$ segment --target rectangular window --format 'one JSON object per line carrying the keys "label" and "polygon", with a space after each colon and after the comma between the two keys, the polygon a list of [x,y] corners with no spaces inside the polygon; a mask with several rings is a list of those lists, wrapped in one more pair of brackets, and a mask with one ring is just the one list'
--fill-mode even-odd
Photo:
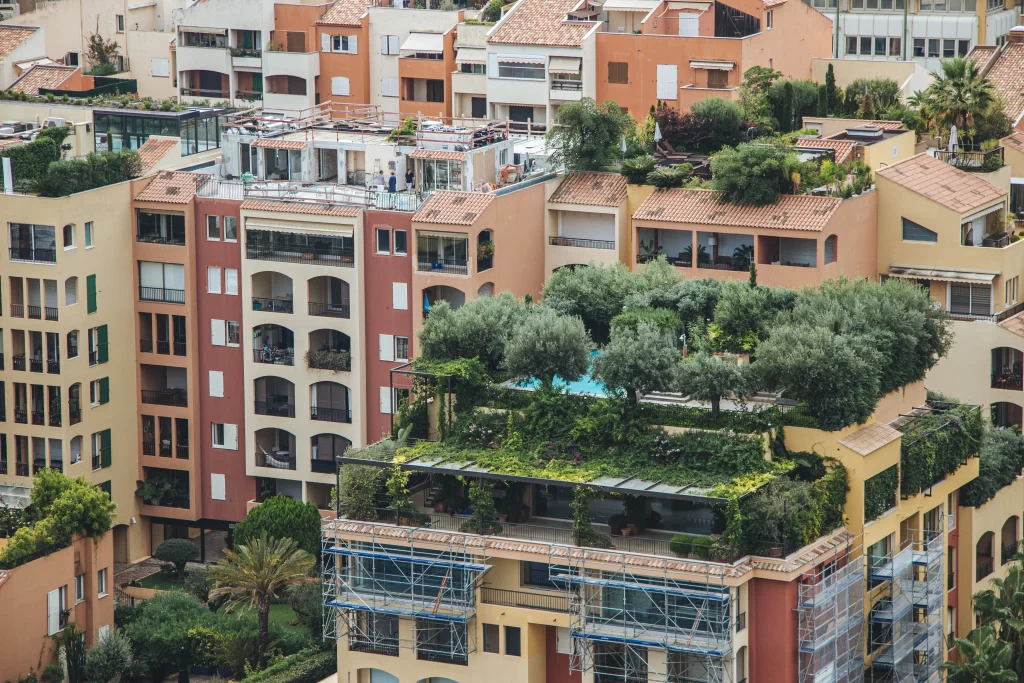
{"label": "rectangular window", "polygon": [[437,79],[428,79],[426,82],[426,92],[427,102],[439,103],[444,102],[444,81]]}
{"label": "rectangular window", "polygon": [[408,302],[407,283],[393,283],[393,306],[394,310],[408,310]]}
{"label": "rectangular window", "polygon": [[395,35],[381,35],[381,42],[380,53],[383,55],[395,55],[399,54],[400,46],[399,36]]}
{"label": "rectangular window", "polygon": [[93,241],[93,222],[85,222],[85,248],[91,248],[94,246]]}
{"label": "rectangular window", "polygon": [[396,77],[383,77],[381,80],[381,97],[399,97],[399,79]]}
{"label": "rectangular window", "polygon": [[64,606],[61,600],[61,588],[51,591],[47,595],[47,635],[51,636],[57,634],[61,629],[61,617]]}
{"label": "rectangular window", "polygon": [[970,40],[958,40],[958,48],[957,52],[959,57],[965,57],[970,51]]}
{"label": "rectangular window", "polygon": [[224,373],[221,371],[210,370],[209,373],[209,395],[212,397],[224,397]]}
{"label": "rectangular window", "polygon": [[991,302],[992,298],[991,285],[950,283],[950,292],[949,311],[952,313],[983,316],[991,315]]}
{"label": "rectangular window", "polygon": [[483,623],[483,651],[486,653],[500,653],[500,645],[499,641],[500,635],[499,625]]}
{"label": "rectangular window", "polygon": [[390,254],[390,230],[383,228],[376,228],[376,254]]}
{"label": "rectangular window", "polygon": [[925,39],[921,38],[914,38],[913,45],[913,57],[925,58]]}
{"label": "rectangular window", "polygon": [[859,55],[872,55],[872,37],[860,37]]}
{"label": "rectangular window", "polygon": [[207,239],[213,241],[220,241],[220,225],[219,223],[220,217],[216,215],[207,215]]}
{"label": "rectangular window", "polygon": [[230,295],[238,295],[238,270],[236,269],[227,268],[224,272],[224,280],[225,294]]}
{"label": "rectangular window", "polygon": [[956,41],[952,39],[944,39],[943,42],[943,58],[952,58],[956,56]]}
{"label": "rectangular window", "polygon": [[383,414],[392,414],[392,399],[390,387],[379,387],[379,396],[380,412]]}
{"label": "rectangular window", "polygon": [[331,77],[331,95],[350,96],[350,80],[346,77]]}
{"label": "rectangular window", "polygon": [[505,626],[505,654],[511,656],[521,656],[521,630],[519,627]]}
{"label": "rectangular window", "polygon": [[906,218],[902,218],[902,232],[903,240],[908,241],[929,242],[933,243],[937,242],[937,233],[924,227],[917,223]]}
{"label": "rectangular window", "polygon": [[240,324],[236,321],[226,321],[226,328],[227,346],[236,346],[236,347],[240,345]]}
{"label": "rectangular window", "polygon": [[712,69],[707,71],[708,77],[708,88],[715,89],[724,89],[728,88],[728,71],[720,69]]}
{"label": "rectangular window", "polygon": [[237,231],[237,217],[231,216],[223,216],[224,228],[224,242],[237,242],[238,238]]}
{"label": "rectangular window", "polygon": [[409,337],[395,336],[395,361],[409,361]]}
{"label": "rectangular window", "polygon": [[221,294],[221,268],[219,267],[210,266],[208,269],[208,293],[215,294]]}
{"label": "rectangular window", "polygon": [[89,383],[90,391],[90,404],[94,407],[100,406],[100,401],[99,380],[94,380]]}
{"label": "rectangular window", "polygon": [[678,90],[677,65],[673,64],[657,64],[657,73],[656,94],[658,99],[669,100],[675,101],[678,97],[677,90]]}
{"label": "rectangular window", "polygon": [[897,57],[901,56],[902,50],[902,38],[898,37],[894,37],[889,39],[889,55],[892,56]]}
{"label": "rectangular window", "polygon": [[855,36],[847,36],[846,41],[846,51],[848,55],[857,55],[857,50],[858,38]]}
{"label": "rectangular window", "polygon": [[628,84],[628,62],[608,62],[608,82],[611,84]]}
{"label": "rectangular window", "polygon": [[407,255],[407,232],[404,230],[395,230],[394,231],[394,255]]}
{"label": "rectangular window", "polygon": [[124,15],[116,14],[116,29],[118,33],[125,33],[125,20]]}
{"label": "rectangular window", "polygon": [[97,591],[98,597],[103,597],[107,595],[107,569],[100,569],[97,575]]}
{"label": "rectangular window", "polygon": [[544,64],[525,64],[517,62],[504,62],[498,61],[498,77],[505,78],[533,80],[544,80],[546,77]]}
{"label": "rectangular window", "polygon": [[215,449],[237,450],[237,425],[232,424],[212,423],[212,444]]}
{"label": "rectangular window", "polygon": [[936,58],[940,57],[940,39],[928,39],[928,46],[927,57],[932,58]]}
{"label": "rectangular window", "polygon": [[774,11],[770,10],[765,13],[765,20],[766,30],[772,30],[773,26],[773,12]]}
{"label": "rectangular window", "polygon": [[85,574],[80,574],[75,577],[75,600],[76,604],[85,600]]}

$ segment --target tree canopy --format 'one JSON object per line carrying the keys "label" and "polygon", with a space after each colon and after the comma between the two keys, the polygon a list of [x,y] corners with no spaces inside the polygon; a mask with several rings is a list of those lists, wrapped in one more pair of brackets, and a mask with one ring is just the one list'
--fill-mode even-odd
{"label": "tree canopy", "polygon": [[775,203],[781,194],[790,190],[794,184],[791,175],[797,164],[796,156],[789,151],[775,145],[743,143],[734,148],[725,148],[711,157],[712,188],[722,193],[722,199],[732,204],[762,206]]}
{"label": "tree canopy", "polygon": [[[620,324],[613,328],[610,342],[597,356],[594,363],[594,376],[602,381],[609,388],[626,394],[630,401],[635,403],[640,395],[655,391],[669,391],[674,388],[679,355],[675,342],[674,330],[668,330],[649,320],[640,320],[636,325]],[[621,315],[614,320],[621,320]]]}
{"label": "tree canopy", "polygon": [[580,317],[559,314],[555,311],[544,307],[537,307],[514,332],[506,346],[505,365],[511,376],[522,379],[534,377],[549,385],[556,376],[568,381],[575,381],[588,370],[591,341]]}
{"label": "tree canopy", "polygon": [[244,545],[264,534],[271,538],[289,538],[295,540],[298,547],[314,557],[319,557],[321,546],[321,528],[322,520],[316,506],[310,502],[304,503],[282,495],[276,495],[265,500],[259,505],[250,510],[246,517],[234,527],[234,545]]}
{"label": "tree canopy", "polygon": [[567,171],[593,171],[607,168],[623,156],[620,151],[622,136],[635,131],[635,124],[629,114],[622,111],[616,103],[609,101],[599,105],[591,98],[585,97],[578,102],[570,102],[560,106],[552,129],[548,134],[548,144],[551,151],[551,164],[557,167],[561,166]]}
{"label": "tree canopy", "polygon": [[489,371],[497,370],[504,357],[506,343],[511,332],[517,328],[527,316],[528,310],[526,305],[509,292],[505,291],[494,297],[482,297],[468,302],[457,310],[452,310],[446,301],[438,301],[431,310],[419,335],[422,356],[426,359],[440,359],[460,357],[478,357]]}

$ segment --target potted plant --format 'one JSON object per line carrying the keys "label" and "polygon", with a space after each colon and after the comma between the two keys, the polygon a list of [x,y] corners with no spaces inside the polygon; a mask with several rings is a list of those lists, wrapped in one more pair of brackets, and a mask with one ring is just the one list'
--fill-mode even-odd
{"label": "potted plant", "polygon": [[478,246],[478,259],[481,260],[492,258],[494,254],[494,243],[489,241],[481,242]]}

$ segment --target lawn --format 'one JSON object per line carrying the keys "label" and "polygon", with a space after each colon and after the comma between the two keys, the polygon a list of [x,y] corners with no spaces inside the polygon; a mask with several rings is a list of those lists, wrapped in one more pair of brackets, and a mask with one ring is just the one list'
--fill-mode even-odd
{"label": "lawn", "polygon": [[149,589],[160,590],[184,590],[185,586],[184,583],[176,582],[172,582],[167,574],[161,572],[157,572],[139,580],[141,587]]}

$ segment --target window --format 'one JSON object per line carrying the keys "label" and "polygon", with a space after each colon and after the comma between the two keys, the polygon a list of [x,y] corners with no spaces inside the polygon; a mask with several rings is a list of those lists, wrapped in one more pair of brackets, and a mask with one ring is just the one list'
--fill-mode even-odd
{"label": "window", "polygon": [[483,623],[483,651],[487,653],[500,653],[500,645],[499,641],[500,635],[499,625]]}
{"label": "window", "polygon": [[227,346],[239,346],[240,342],[240,324],[236,321],[226,321]]}
{"label": "window", "polygon": [[221,268],[219,267],[210,266],[208,269],[208,293],[217,294],[221,294]]}
{"label": "window", "polygon": [[937,242],[937,233],[924,227],[910,220],[902,218],[902,226],[903,240],[908,241],[929,242],[933,243]]}
{"label": "window", "polygon": [[212,423],[212,444],[214,448],[230,450],[237,450],[237,425],[232,424]]}
{"label": "window", "polygon": [[824,241],[824,263],[828,264],[836,262],[837,258],[837,235],[831,235]]}
{"label": "window", "polygon": [[1017,298],[1018,284],[1018,276],[1007,279],[1004,284],[1005,294],[1004,303],[1008,305],[1016,302]]}
{"label": "window", "polygon": [[85,600],[85,574],[80,574],[75,577],[75,600],[76,604]]}
{"label": "window", "polygon": [[437,79],[428,79],[426,82],[426,90],[427,102],[433,102],[437,103],[444,102],[444,81]]}
{"label": "window", "polygon": [[94,380],[90,382],[90,402],[93,407],[100,405],[100,380]]}
{"label": "window", "polygon": [[357,54],[357,36],[349,36],[337,35],[331,37],[331,51],[352,54]]}
{"label": "window", "polygon": [[47,594],[47,635],[55,635],[63,629],[64,613],[66,606],[66,587],[61,587],[52,591]]}
{"label": "window", "polygon": [[611,84],[628,84],[628,62],[608,62],[608,82]]}
{"label": "window", "polygon": [[521,630],[519,627],[505,626],[505,654],[511,656],[521,656]]}
{"label": "window", "polygon": [[224,272],[224,280],[225,294],[230,295],[238,295],[238,270],[236,269],[227,268]]}
{"label": "window", "polygon": [[225,346],[226,330],[225,320],[211,319],[211,344],[215,346]]}
{"label": "window", "polygon": [[728,88],[728,71],[719,69],[712,69],[707,71],[708,77],[708,88],[717,89],[724,89]]}
{"label": "window", "polygon": [[79,66],[79,58],[80,56],[78,52],[69,52],[66,53],[63,61],[66,66]]}
{"label": "window", "polygon": [[940,51],[939,49],[940,43],[939,39],[928,39],[928,48],[927,57],[932,58],[936,58],[940,57]]}
{"label": "window", "polygon": [[65,280],[65,306],[71,306],[77,304],[77,277],[73,276]]}
{"label": "window", "polygon": [[74,235],[74,226],[70,224],[64,226],[62,231],[63,245],[65,250],[73,249],[75,248]]}
{"label": "window", "polygon": [[902,38],[898,37],[889,38],[889,56],[900,57],[902,52]]}
{"label": "window", "polygon": [[85,222],[85,248],[91,248],[94,246],[93,241],[93,222]]}
{"label": "window", "polygon": [[97,575],[97,591],[98,597],[103,597],[107,595],[107,571],[105,568],[100,570]]}
{"label": "window", "polygon": [[209,393],[210,397],[224,397],[224,375],[223,371],[217,371],[211,370],[209,373]]}
{"label": "window", "polygon": [[56,263],[56,251],[55,228],[51,226],[11,223],[9,224],[10,246],[9,256],[12,261],[26,261],[40,263]]}
{"label": "window", "polygon": [[486,64],[472,63],[467,62],[459,64],[459,68],[462,73],[477,74],[486,74]]}
{"label": "window", "polygon": [[390,254],[390,231],[385,228],[376,228],[376,253],[381,254]]}
{"label": "window", "polygon": [[118,33],[125,33],[125,20],[124,15],[116,14],[116,25],[117,29],[116,29]]}
{"label": "window", "polygon": [[773,26],[773,10],[768,10],[765,15],[765,20],[766,30],[772,30]]}
{"label": "window", "polygon": [[68,359],[74,358],[78,357],[78,330],[73,330],[67,334],[67,355]]}
{"label": "window", "polygon": [[943,42],[943,58],[952,58],[956,56],[956,41],[952,39],[944,39]]}
{"label": "window", "polygon": [[399,79],[396,77],[385,77],[381,79],[381,97],[399,97]]}
{"label": "window", "polygon": [[499,58],[498,65],[498,77],[504,78],[542,80],[546,79],[545,68],[542,63],[524,63],[513,61],[502,62]]}
{"label": "window", "polygon": [[169,69],[169,58],[151,58],[151,77],[163,77],[165,78],[170,76]]}
{"label": "window", "polygon": [[379,387],[379,400],[380,412],[383,414],[392,414],[392,397],[390,387]]}
{"label": "window", "polygon": [[969,53],[970,49],[970,40],[959,40],[958,43],[957,56],[964,57]]}
{"label": "window", "polygon": [[399,36],[395,35],[381,35],[381,46],[380,53],[383,55],[395,55],[399,54],[400,48],[400,43]]}
{"label": "window", "polygon": [[871,55],[872,49],[872,37],[860,37],[859,54],[864,55]]}
{"label": "window", "polygon": [[224,228],[224,242],[237,242],[238,238],[237,229],[237,218],[233,216],[223,216]]}
{"label": "window", "polygon": [[847,36],[846,41],[846,53],[852,55],[857,55],[857,50],[858,38],[854,36]]}
{"label": "window", "polygon": [[948,310],[952,313],[986,316],[991,315],[991,302],[992,298],[991,285],[950,283],[950,293]]}
{"label": "window", "polygon": [[400,361],[409,361],[409,337],[395,336],[395,360]]}
{"label": "window", "polygon": [[407,283],[393,283],[393,308],[396,310],[408,310],[408,304]]}
{"label": "window", "polygon": [[350,80],[346,77],[331,77],[331,95],[350,96]]}
{"label": "window", "polygon": [[923,58],[925,57],[925,39],[921,38],[915,38],[913,42],[913,56]]}
{"label": "window", "polygon": [[394,352],[395,348],[394,337],[393,335],[383,334],[379,334],[379,360],[386,361],[395,361]]}
{"label": "window", "polygon": [[394,255],[407,255],[407,232],[404,230],[395,230],[394,231]]}
{"label": "window", "polygon": [[220,231],[219,216],[213,215],[207,215],[207,236],[208,240],[216,241],[220,241]]}

